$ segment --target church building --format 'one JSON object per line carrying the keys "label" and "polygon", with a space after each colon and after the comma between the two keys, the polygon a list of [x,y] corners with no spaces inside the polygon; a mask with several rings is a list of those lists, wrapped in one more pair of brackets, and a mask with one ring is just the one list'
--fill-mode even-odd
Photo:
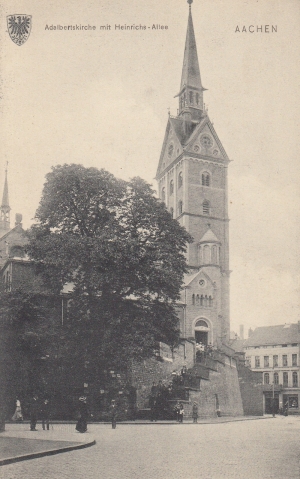
{"label": "church building", "polygon": [[227,171],[229,159],[207,113],[203,99],[204,88],[201,79],[191,9],[192,0],[189,0],[189,15],[180,87],[178,95],[179,105],[177,116],[169,116],[156,176],[160,198],[173,216],[193,236],[193,243],[188,246],[187,259],[190,271],[185,280],[182,301],[185,305],[183,317],[182,332],[184,337],[192,338],[206,345],[210,344],[219,347],[229,341],[229,235]]}
{"label": "church building", "polygon": [[22,214],[16,214],[14,227],[11,229],[10,220],[10,213],[11,209],[9,201],[7,171],[6,167],[5,173],[4,186],[1,206],[0,207],[0,269],[2,268],[8,259],[13,257],[24,258],[24,247],[27,242],[26,236],[22,226]]}
{"label": "church building", "polygon": [[229,159],[215,130],[206,110],[203,97],[205,89],[202,85],[191,8],[192,0],[188,0],[189,7],[188,22],[180,87],[177,95],[179,104],[176,116],[169,115],[156,175],[159,197],[165,204],[170,213],[192,236],[193,242],[187,246],[188,273],[185,277],[178,308],[178,316],[180,327],[180,340],[178,348],[172,351],[167,345],[161,344],[156,358],[135,367],[133,372],[132,383],[137,390],[137,408],[146,408],[152,382],[159,380],[161,384],[181,384],[170,401],[184,400],[185,416],[190,417],[193,401],[198,404],[200,417],[210,417],[221,414],[233,416],[243,415],[243,406],[234,351],[229,347],[230,320],[229,315],[229,229],[227,172]]}

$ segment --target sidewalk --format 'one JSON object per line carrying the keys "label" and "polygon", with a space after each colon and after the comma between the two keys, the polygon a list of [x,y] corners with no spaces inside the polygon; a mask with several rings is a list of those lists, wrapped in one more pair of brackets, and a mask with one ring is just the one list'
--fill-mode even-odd
{"label": "sidewalk", "polygon": [[[95,443],[92,433],[81,434],[75,431],[75,427],[76,421],[54,421],[50,426],[50,431],[44,431],[40,424],[36,425],[38,430],[33,432],[29,430],[29,420],[22,423],[7,423],[5,432],[0,433],[0,466],[21,461],[60,453],[88,447],[94,445]],[[251,416],[225,417],[207,418],[199,418],[198,423],[192,427],[199,425],[228,423],[242,421],[249,421],[265,419],[269,419],[273,416]],[[192,419],[186,418],[181,425],[174,420],[159,420],[151,422],[150,420],[144,420],[126,421],[118,422],[118,427],[122,426],[147,425],[151,426],[158,425],[171,425],[181,427],[188,425],[192,425]],[[110,422],[90,422],[90,430],[95,426],[107,426]]]}
{"label": "sidewalk", "polygon": [[95,444],[95,440],[89,433],[81,434],[76,432],[73,424],[68,428],[61,428],[59,424],[50,427],[49,431],[44,431],[40,425],[37,426],[38,431],[29,431],[29,424],[6,424],[6,430],[0,434],[0,466],[25,460],[66,452],[91,446]]}

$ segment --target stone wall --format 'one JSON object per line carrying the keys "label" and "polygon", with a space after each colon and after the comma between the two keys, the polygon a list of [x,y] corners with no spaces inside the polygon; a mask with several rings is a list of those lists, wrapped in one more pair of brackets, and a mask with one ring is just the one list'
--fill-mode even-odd
{"label": "stone wall", "polygon": [[172,381],[172,372],[181,370],[184,364],[188,368],[192,367],[194,363],[194,345],[189,342],[185,342],[185,344],[181,344],[177,350],[173,353],[173,358],[167,358],[159,360],[154,358],[149,359],[142,362],[133,364],[131,374],[131,383],[137,390],[137,408],[140,409],[148,408],[149,404],[149,399],[151,387],[154,380],[157,384],[160,379],[167,384]]}
{"label": "stone wall", "polygon": [[[217,371],[209,369],[209,380],[201,379],[200,387],[200,391],[190,390],[189,395],[189,401],[184,402],[185,416],[186,419],[191,418],[192,405],[195,400],[198,404],[199,417],[213,417],[217,415],[216,410],[217,401],[222,415],[231,416],[240,416],[244,414],[236,364],[233,358],[226,357],[226,361],[225,365],[216,361]],[[134,365],[132,369],[132,385],[137,388],[137,409],[143,409],[149,406],[148,402],[151,388],[153,381],[157,382],[161,380],[169,383],[172,379],[172,372],[180,370],[184,364],[189,368],[193,367],[192,344],[186,342],[184,359],[184,347],[182,344],[176,353],[173,360],[165,360],[159,361],[152,359]]]}
{"label": "stone wall", "polygon": [[243,363],[238,362],[238,374],[241,394],[244,411],[244,415],[256,416],[260,416],[264,414],[263,397],[263,374],[260,372],[256,372],[252,371],[247,367],[242,364]]}

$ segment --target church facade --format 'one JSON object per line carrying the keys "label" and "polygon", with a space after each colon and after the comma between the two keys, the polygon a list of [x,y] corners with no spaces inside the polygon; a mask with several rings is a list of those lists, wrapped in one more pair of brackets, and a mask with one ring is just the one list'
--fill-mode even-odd
{"label": "church facade", "polygon": [[191,1],[190,5],[180,89],[178,94],[179,106],[177,116],[169,116],[156,176],[160,198],[173,216],[193,236],[193,243],[188,246],[187,257],[190,272],[185,278],[181,301],[185,305],[181,328],[183,337],[192,338],[206,345],[210,344],[219,347],[229,340],[229,235],[227,172],[229,159],[206,111],[203,99],[204,88],[201,79],[191,9]]}
{"label": "church facade", "polygon": [[165,385],[178,380],[181,385],[181,396],[171,396],[170,405],[180,399],[184,404],[185,417],[191,416],[193,401],[198,403],[200,417],[210,417],[221,414],[233,416],[244,414],[238,375],[237,364],[234,352],[229,346],[230,321],[229,310],[229,229],[227,173],[230,161],[207,113],[203,99],[204,88],[201,79],[191,8],[192,0],[188,0],[189,6],[188,22],[180,87],[177,95],[179,103],[177,116],[169,115],[156,175],[159,197],[165,204],[170,213],[192,236],[193,241],[187,248],[188,273],[184,276],[184,282],[178,307],[178,318],[180,326],[180,340],[178,348],[172,352],[167,345],[161,344],[157,359],[148,360],[134,367],[131,384],[137,389],[137,405],[139,409],[147,408],[152,381],[159,381]]}

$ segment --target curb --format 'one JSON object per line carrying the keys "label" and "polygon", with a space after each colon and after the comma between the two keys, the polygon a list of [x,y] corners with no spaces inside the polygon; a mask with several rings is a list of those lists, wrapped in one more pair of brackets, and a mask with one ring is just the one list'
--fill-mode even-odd
{"label": "curb", "polygon": [[12,457],[0,460],[0,466],[11,464],[17,462],[28,460],[32,459],[39,458],[46,456],[54,455],[66,452],[71,452],[69,451],[90,447],[96,444],[95,440],[92,441],[87,443],[80,443],[72,446],[62,447],[64,448],[55,449],[33,453],[28,454],[14,457]]}

